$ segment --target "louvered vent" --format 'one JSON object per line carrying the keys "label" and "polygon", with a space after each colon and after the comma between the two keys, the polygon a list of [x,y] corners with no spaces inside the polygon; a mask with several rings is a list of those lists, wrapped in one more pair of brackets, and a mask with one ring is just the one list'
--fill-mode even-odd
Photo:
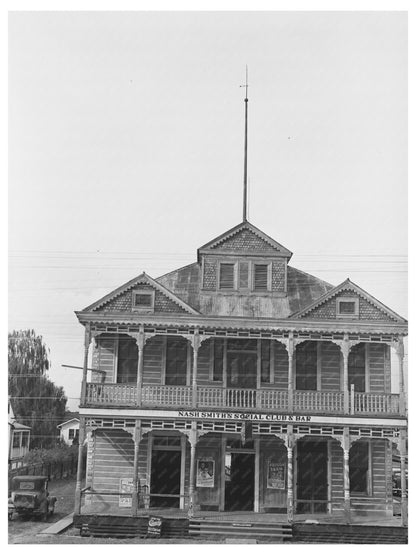
{"label": "louvered vent", "polygon": [[258,291],[267,290],[268,288],[268,265],[264,264],[256,264],[254,267],[254,289]]}
{"label": "louvered vent", "polygon": [[220,265],[220,289],[234,289],[234,264],[228,264],[224,263]]}

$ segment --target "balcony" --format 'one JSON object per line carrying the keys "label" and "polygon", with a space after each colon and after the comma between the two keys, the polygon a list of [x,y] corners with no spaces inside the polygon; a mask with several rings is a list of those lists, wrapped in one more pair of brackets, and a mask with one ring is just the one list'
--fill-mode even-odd
{"label": "balcony", "polygon": [[[248,389],[226,388],[211,386],[198,386],[197,391],[197,409],[246,410],[260,410],[266,412],[289,412],[289,390],[267,389]],[[87,383],[85,407],[139,407],[137,386],[128,384],[105,384]],[[192,387],[182,386],[147,385],[142,387],[141,396],[141,407],[152,408],[190,409],[195,408],[192,404]],[[315,414],[344,414],[344,393],[337,391],[303,391],[295,390],[293,394],[293,412]],[[351,396],[350,403],[350,414],[365,415],[381,415],[398,416],[400,412],[399,394],[356,393]]]}

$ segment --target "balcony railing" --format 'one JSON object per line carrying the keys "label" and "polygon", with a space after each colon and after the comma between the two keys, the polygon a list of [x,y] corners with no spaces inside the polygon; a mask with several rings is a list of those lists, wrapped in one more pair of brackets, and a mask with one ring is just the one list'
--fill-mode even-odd
{"label": "balcony railing", "polygon": [[[197,409],[254,409],[269,412],[289,412],[289,390],[265,389],[248,389],[226,388],[211,386],[197,386]],[[294,390],[293,395],[293,412],[320,414],[344,414],[344,393],[337,391],[304,391]],[[88,383],[86,390],[86,406],[138,406],[137,386],[128,384],[104,384]],[[192,388],[187,386],[146,385],[141,388],[141,406],[145,407],[182,408],[192,408]],[[356,393],[351,396],[350,403],[350,414],[372,415],[379,414],[400,415],[399,394]]]}

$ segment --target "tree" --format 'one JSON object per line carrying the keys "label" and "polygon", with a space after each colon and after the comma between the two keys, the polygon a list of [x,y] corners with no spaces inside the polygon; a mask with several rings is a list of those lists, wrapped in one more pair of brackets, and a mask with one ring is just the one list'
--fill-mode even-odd
{"label": "tree", "polygon": [[43,337],[36,335],[35,330],[20,330],[9,333],[8,351],[9,373],[9,394],[15,416],[21,423],[31,427],[31,448],[38,447],[50,447],[56,444],[57,436],[57,430],[56,426],[64,420],[67,400],[63,388],[55,385],[47,376],[47,372],[50,368],[49,351],[43,341]]}

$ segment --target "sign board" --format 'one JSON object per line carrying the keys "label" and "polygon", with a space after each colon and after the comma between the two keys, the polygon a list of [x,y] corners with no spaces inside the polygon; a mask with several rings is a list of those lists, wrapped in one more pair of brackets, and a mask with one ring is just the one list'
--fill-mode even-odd
{"label": "sign board", "polygon": [[132,477],[125,477],[120,479],[120,483],[119,508],[132,508],[132,496],[134,488],[133,479]]}
{"label": "sign board", "polygon": [[147,532],[147,535],[153,537],[161,537],[162,533],[162,528],[163,520],[161,517],[153,516],[149,516]]}
{"label": "sign board", "polygon": [[303,422],[313,422],[313,417],[308,415],[292,415],[269,413],[255,413],[233,412],[211,411],[179,411],[175,412],[176,416],[179,417],[216,420],[235,420],[253,422],[259,421],[268,422],[292,422],[296,423]]}
{"label": "sign board", "polygon": [[215,462],[213,458],[204,457],[197,460],[197,467],[196,486],[201,487],[214,488],[215,470]]}
{"label": "sign board", "polygon": [[283,463],[278,463],[269,458],[267,469],[267,489],[285,489],[285,479],[286,465]]}

